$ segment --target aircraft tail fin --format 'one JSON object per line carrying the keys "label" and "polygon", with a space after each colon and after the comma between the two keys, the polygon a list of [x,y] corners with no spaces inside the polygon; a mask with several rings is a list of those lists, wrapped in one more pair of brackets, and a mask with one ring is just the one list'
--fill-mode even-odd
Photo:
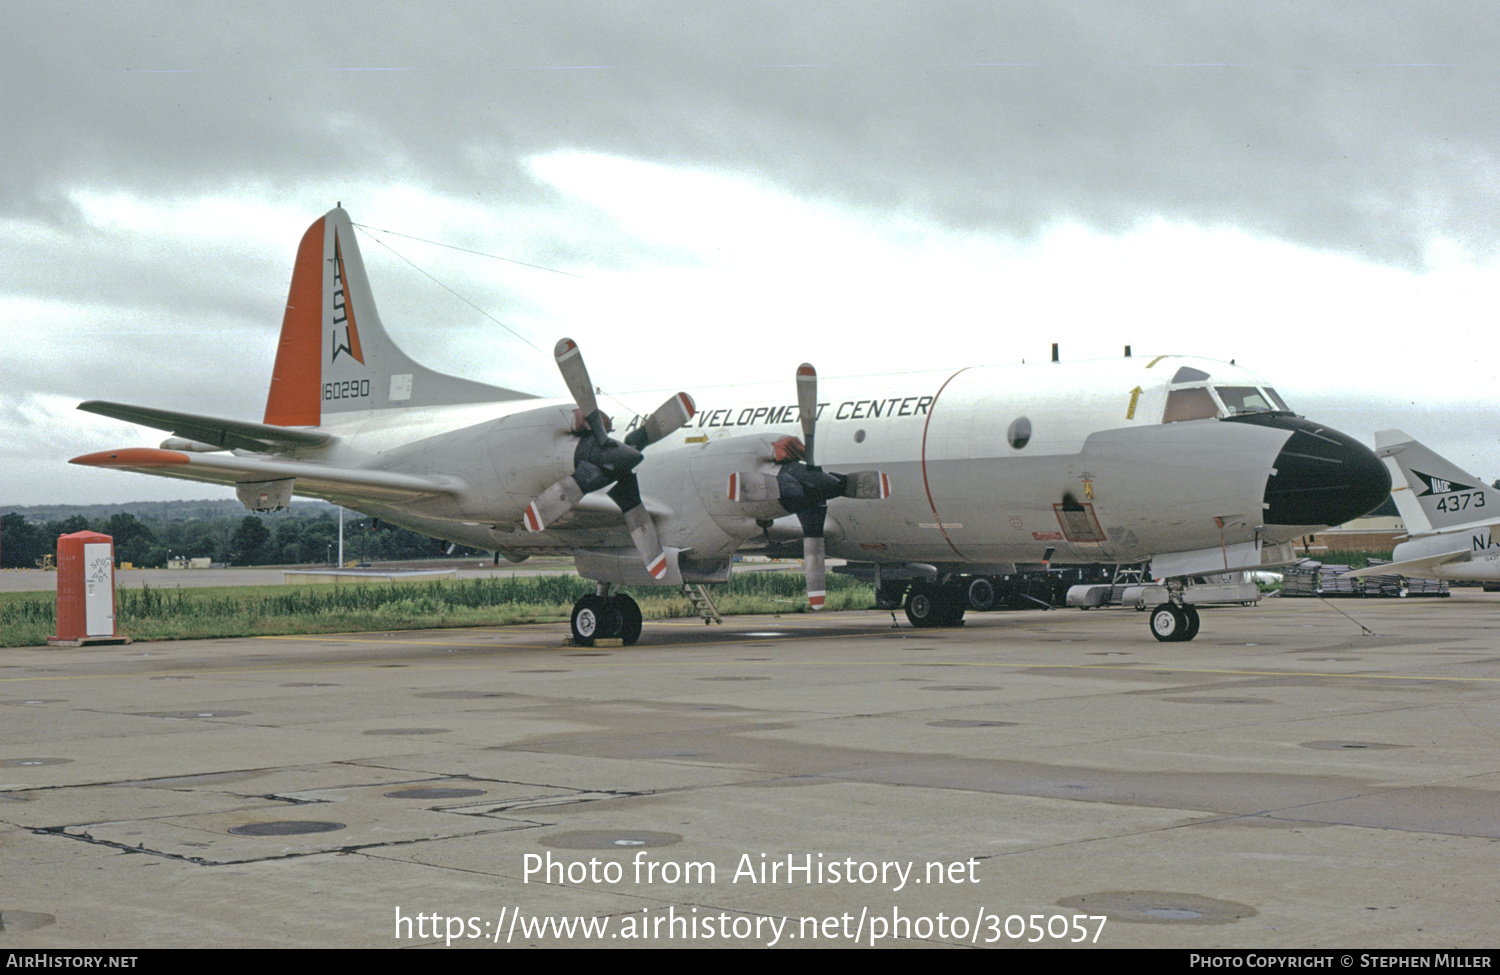
{"label": "aircraft tail fin", "polygon": [[319,426],[327,414],[383,409],[507,401],[529,397],[525,394],[435,372],[411,360],[391,340],[379,319],[350,218],[342,208],[335,208],[311,224],[299,244],[263,422],[279,426]]}
{"label": "aircraft tail fin", "polygon": [[1376,454],[1384,460],[1392,475],[1392,495],[1409,534],[1418,535],[1454,528],[1482,520],[1492,520],[1497,493],[1471,475],[1398,429],[1376,432]]}

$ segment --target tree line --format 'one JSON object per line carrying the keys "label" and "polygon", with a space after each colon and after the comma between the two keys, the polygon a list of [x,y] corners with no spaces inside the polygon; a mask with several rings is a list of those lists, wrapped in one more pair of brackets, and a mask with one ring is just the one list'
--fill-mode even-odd
{"label": "tree line", "polygon": [[[308,514],[294,509],[273,514],[198,518],[141,517],[125,512],[91,518],[80,515],[34,523],[15,511],[0,516],[0,566],[7,568],[33,568],[41,566],[46,556],[55,554],[58,537],[80,531],[96,531],[113,537],[116,561],[142,567],[164,567],[169,558],[208,558],[213,562],[240,566],[308,564],[329,564],[338,558],[338,519],[326,510]],[[350,512],[344,519],[344,561],[393,561],[435,557],[446,552],[446,543]],[[458,548],[454,555],[470,556],[482,554],[471,548]]]}

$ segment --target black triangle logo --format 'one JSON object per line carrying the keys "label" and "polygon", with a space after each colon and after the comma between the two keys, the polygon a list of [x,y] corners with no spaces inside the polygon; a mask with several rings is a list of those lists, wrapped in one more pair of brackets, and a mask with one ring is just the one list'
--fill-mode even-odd
{"label": "black triangle logo", "polygon": [[1418,497],[1423,497],[1460,491],[1474,490],[1474,486],[1450,480],[1421,472],[1413,468],[1412,472],[1424,485],[1424,490],[1417,494]]}

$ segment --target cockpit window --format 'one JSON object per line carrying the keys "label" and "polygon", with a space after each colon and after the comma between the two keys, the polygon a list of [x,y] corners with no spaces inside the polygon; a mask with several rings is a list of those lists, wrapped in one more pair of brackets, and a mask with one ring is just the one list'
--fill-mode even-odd
{"label": "cockpit window", "polygon": [[1257,387],[1239,386],[1221,386],[1215,389],[1230,415],[1247,413],[1269,412],[1274,408]]}
{"label": "cockpit window", "polygon": [[1214,418],[1218,416],[1218,407],[1206,386],[1172,391],[1168,394],[1164,413],[1163,422],[1168,423],[1207,418]]}
{"label": "cockpit window", "polygon": [[1276,409],[1282,412],[1291,413],[1290,409],[1285,403],[1274,389],[1267,387],[1264,391],[1275,405]]}
{"label": "cockpit window", "polygon": [[1215,389],[1230,415],[1271,412],[1290,412],[1282,401],[1271,391],[1245,386],[1220,386]]}
{"label": "cockpit window", "polygon": [[1174,384],[1206,380],[1210,378],[1208,374],[1195,368],[1186,366],[1182,366],[1177,371],[1172,378],[1171,383]]}

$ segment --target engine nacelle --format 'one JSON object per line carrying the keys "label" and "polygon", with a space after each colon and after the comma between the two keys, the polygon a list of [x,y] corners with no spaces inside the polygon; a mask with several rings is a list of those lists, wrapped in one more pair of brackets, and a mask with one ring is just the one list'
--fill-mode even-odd
{"label": "engine nacelle", "polygon": [[771,435],[752,435],[709,443],[694,454],[692,465],[693,480],[709,514],[727,532],[746,538],[761,531],[756,522],[774,521],[787,513],[776,496],[748,496],[743,485],[736,486],[745,472],[754,472],[774,478],[780,468],[775,459],[775,445],[779,438]]}
{"label": "engine nacelle", "polygon": [[412,511],[430,517],[473,520],[493,524],[519,525],[523,510],[537,494],[572,470],[577,439],[572,433],[572,407],[553,405],[515,413],[416,441],[384,454],[385,468],[401,472],[424,473],[439,469],[462,480],[467,487],[461,496],[437,498],[412,504]]}

